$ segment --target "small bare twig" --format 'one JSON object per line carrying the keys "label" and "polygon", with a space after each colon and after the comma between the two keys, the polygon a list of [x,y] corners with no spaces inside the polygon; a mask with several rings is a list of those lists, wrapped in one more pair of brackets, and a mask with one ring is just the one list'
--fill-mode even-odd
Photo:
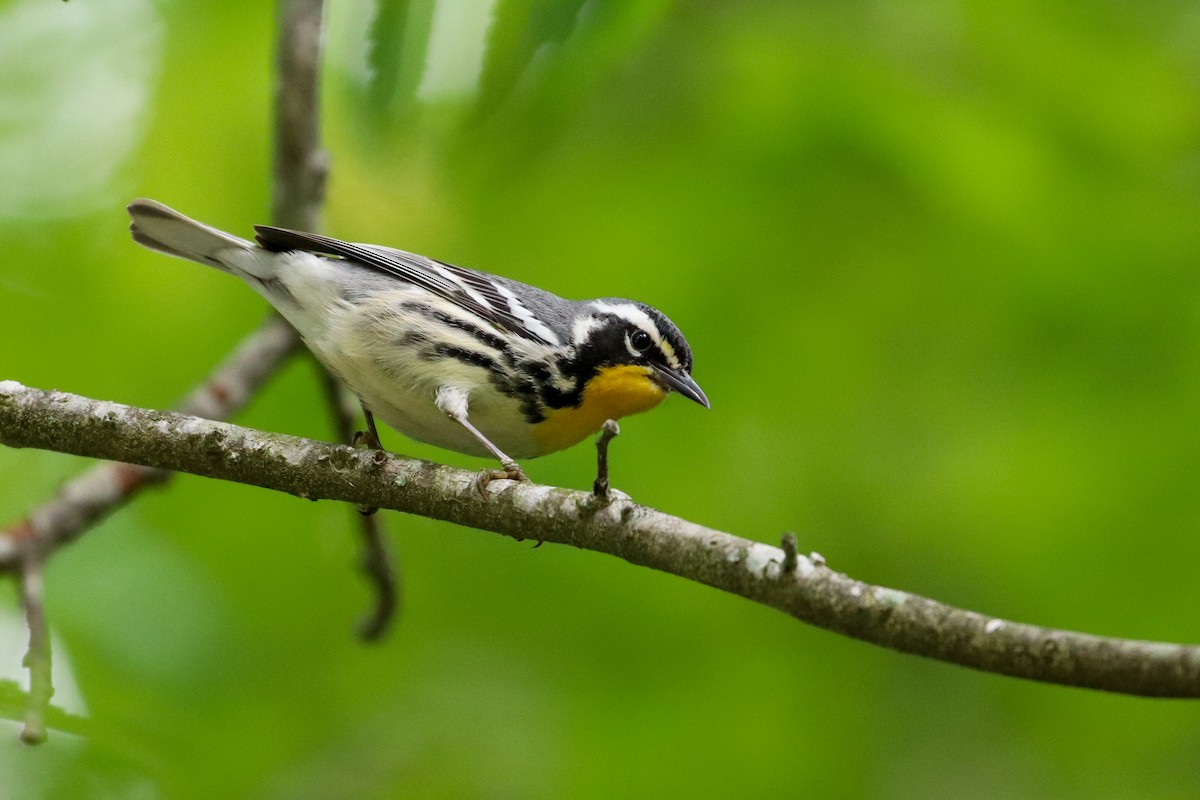
{"label": "small bare twig", "polygon": [[20,737],[27,744],[39,744],[45,741],[47,736],[46,719],[53,691],[50,643],[43,603],[44,586],[41,555],[36,549],[30,548],[25,553],[21,566],[21,597],[29,633],[28,649],[23,663],[29,672],[29,690],[24,715],[24,724]]}
{"label": "small bare twig", "polygon": [[787,573],[791,573],[796,570],[798,562],[797,537],[794,533],[788,532],[781,537],[781,548],[784,553],[784,559],[782,565],[783,572]]}
{"label": "small bare twig", "polygon": [[[17,681],[8,679],[0,680],[0,719],[24,723],[31,695],[21,689]],[[79,735],[86,735],[89,731],[88,720],[81,716],[68,712],[58,706],[50,705],[45,710],[45,727],[47,731],[52,730]]]}
{"label": "small bare twig", "polygon": [[603,425],[596,441],[597,453],[597,476],[593,485],[593,495],[604,500],[608,500],[610,487],[609,480],[608,448],[611,440],[620,434],[619,426],[615,420],[609,419]]}
{"label": "small bare twig", "polygon": [[361,521],[362,549],[359,567],[375,589],[375,603],[370,613],[361,620],[358,628],[359,636],[363,641],[372,642],[381,640],[393,621],[400,604],[399,578],[377,515],[368,516],[358,515]]}

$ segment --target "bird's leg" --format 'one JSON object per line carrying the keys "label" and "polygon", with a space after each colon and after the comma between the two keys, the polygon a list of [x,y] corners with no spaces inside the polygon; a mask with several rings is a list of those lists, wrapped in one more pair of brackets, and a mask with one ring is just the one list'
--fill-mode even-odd
{"label": "bird's leg", "polygon": [[[353,447],[374,450],[377,458],[383,458],[384,450],[380,441],[372,412],[360,401],[368,430],[355,432],[351,443]],[[370,516],[378,512],[378,507],[357,504],[356,509],[364,516]]]}
{"label": "bird's leg", "polygon": [[368,430],[355,432],[352,443],[354,447],[362,446],[368,449],[383,450],[372,412],[360,402]]}
{"label": "bird's leg", "polygon": [[486,487],[492,480],[505,479],[520,481],[528,480],[516,461],[503,452],[468,420],[468,393],[459,387],[443,386],[437,391],[435,404],[454,421],[462,426],[484,446],[501,464],[502,470],[482,470],[476,481],[477,490],[486,495]]}
{"label": "bird's leg", "polygon": [[464,427],[474,436],[497,458],[502,466],[501,470],[486,469],[482,470],[476,481],[477,488],[481,493],[486,495],[486,487],[492,480],[501,479],[508,479],[518,481],[528,481],[518,463],[498,448],[470,423],[465,414],[458,416],[451,414],[452,418]]}

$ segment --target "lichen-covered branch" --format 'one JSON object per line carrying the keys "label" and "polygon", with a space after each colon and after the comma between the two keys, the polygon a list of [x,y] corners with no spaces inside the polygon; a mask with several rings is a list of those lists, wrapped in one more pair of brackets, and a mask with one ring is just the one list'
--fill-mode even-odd
{"label": "lichen-covered branch", "polygon": [[721,589],[777,609],[811,624],[893,649],[992,672],[1047,682],[1148,696],[1200,697],[1200,647],[1101,637],[1027,625],[951,607],[917,595],[861,582],[823,566],[823,562],[691,523],[618,497],[605,501],[588,493],[504,480],[493,481],[481,497],[473,473],[418,460],[395,457],[377,460],[373,453],[171,413],[155,411],[29,388],[10,381],[0,383],[0,443],[15,447],[35,447],[174,470],[264,487],[311,499],[329,499],[408,512],[512,536],[565,544],[612,555]]}

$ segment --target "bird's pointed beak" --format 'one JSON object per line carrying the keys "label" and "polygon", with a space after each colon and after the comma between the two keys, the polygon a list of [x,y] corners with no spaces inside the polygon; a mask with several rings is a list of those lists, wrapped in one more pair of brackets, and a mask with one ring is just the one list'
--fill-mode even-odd
{"label": "bird's pointed beak", "polygon": [[711,408],[710,403],[702,389],[688,373],[681,370],[677,371],[664,367],[654,365],[653,370],[656,376],[663,384],[687,398],[707,408]]}

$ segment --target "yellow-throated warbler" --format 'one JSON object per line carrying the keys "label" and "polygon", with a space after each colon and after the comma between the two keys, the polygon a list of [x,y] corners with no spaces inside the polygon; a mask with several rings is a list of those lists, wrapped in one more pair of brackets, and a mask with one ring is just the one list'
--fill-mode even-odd
{"label": "yellow-throated warbler", "polygon": [[133,238],[145,247],[217,268],[242,278],[292,324],[315,355],[348,385],[362,402],[376,447],[372,413],[406,435],[459,453],[496,456],[508,477],[524,478],[514,458],[534,457],[561,450],[597,431],[608,420],[651,409],[672,390],[708,408],[710,402],[692,377],[693,355],[680,330],[660,311],[639,302],[613,298],[574,302],[522,283],[383,246],[349,243],[315,234],[255,225],[257,244],[197,222],[153,200],[138,199],[129,206]]}

